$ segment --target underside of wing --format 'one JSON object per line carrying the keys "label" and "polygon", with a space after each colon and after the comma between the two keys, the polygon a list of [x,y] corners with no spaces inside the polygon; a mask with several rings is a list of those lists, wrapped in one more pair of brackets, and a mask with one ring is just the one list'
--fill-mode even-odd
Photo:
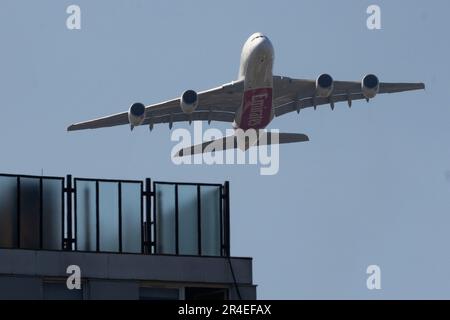
{"label": "underside of wing", "polygon": [[122,125],[130,123],[128,117],[128,112],[123,112],[117,114],[100,118],[78,123],[70,125],[67,129],[68,131],[72,131],[88,129],[92,129]]}
{"label": "underside of wing", "polygon": [[235,113],[233,112],[211,110],[209,111],[196,111],[190,114],[184,113],[173,113],[156,116],[148,117],[143,121],[142,125],[148,125],[151,127],[156,124],[166,123],[171,124],[179,122],[205,121],[212,122],[210,121],[229,122],[233,122],[235,117]]}
{"label": "underside of wing", "polygon": [[194,109],[187,112],[181,108],[181,98],[174,99],[153,105],[145,106],[139,103],[133,104],[128,111],[96,119],[74,124],[68,127],[68,131],[91,129],[129,124],[133,127],[140,125],[148,125],[152,129],[154,124],[168,123],[170,127],[176,122],[207,121],[209,122],[214,121],[231,122],[235,119],[235,114],[241,103],[243,91],[243,81],[238,81],[226,84],[216,88],[194,94],[198,100]]}
{"label": "underside of wing", "polygon": [[330,77],[322,81],[322,87],[320,77],[316,80],[298,79],[292,79],[288,77],[274,76],[274,96],[275,116],[279,116],[294,111],[299,112],[302,108],[315,107],[322,105],[330,105],[333,110],[335,103],[342,102],[347,102],[350,107],[353,101],[358,100],[368,100],[374,98],[377,94],[392,93],[425,89],[424,83],[381,83],[376,76],[372,75],[365,76],[362,81],[334,81],[329,75],[320,75]]}

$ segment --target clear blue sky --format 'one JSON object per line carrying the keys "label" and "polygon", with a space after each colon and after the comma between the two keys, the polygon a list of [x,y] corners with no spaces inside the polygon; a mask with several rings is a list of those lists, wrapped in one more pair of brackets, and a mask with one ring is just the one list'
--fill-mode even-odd
{"label": "clear blue sky", "polygon": [[[450,113],[448,92],[450,83],[449,2],[445,1],[83,1],[2,1],[0,5],[0,120],[1,172],[34,174],[59,175],[70,173],[77,176],[211,182],[231,181],[232,255],[254,257],[254,280],[258,285],[258,297],[270,299],[335,298],[450,298]],[[351,110],[340,103],[333,112],[327,107],[286,115],[275,120],[270,126],[286,132],[308,133],[311,142],[281,146],[280,173],[274,176],[260,176],[257,166],[175,166],[170,159],[171,143],[168,125],[156,126],[151,135],[146,127],[131,132],[127,126],[100,130],[68,133],[65,128],[72,123],[125,110],[136,100],[148,104],[179,96],[186,89],[202,90],[234,80],[237,76],[241,46],[249,35],[257,30],[268,34],[275,47],[275,73],[298,78],[314,78],[324,71],[341,80],[358,80],[371,71],[383,81],[426,82],[427,91],[379,96],[370,103],[356,102]],[[82,30],[73,32],[66,29],[66,6],[79,4],[82,11]],[[381,5],[382,31],[369,31],[366,27],[366,7],[374,3]],[[380,265],[382,273],[382,291],[369,291],[366,287],[366,267],[372,264]],[[225,130],[226,124],[215,124]]]}

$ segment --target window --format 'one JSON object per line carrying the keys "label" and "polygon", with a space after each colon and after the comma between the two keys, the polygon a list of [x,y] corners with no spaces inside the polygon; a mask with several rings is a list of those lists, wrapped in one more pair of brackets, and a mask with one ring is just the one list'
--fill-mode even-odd
{"label": "window", "polygon": [[228,298],[228,289],[224,288],[213,288],[191,287],[186,287],[185,290],[185,299],[188,300],[227,300]]}
{"label": "window", "polygon": [[83,300],[83,293],[84,284],[81,285],[81,289],[76,289],[70,290],[68,289],[65,281],[47,281],[43,283],[43,299],[46,300]]}
{"label": "window", "polygon": [[179,300],[179,289],[175,288],[167,288],[147,287],[141,287],[139,291],[139,299],[142,300]]}

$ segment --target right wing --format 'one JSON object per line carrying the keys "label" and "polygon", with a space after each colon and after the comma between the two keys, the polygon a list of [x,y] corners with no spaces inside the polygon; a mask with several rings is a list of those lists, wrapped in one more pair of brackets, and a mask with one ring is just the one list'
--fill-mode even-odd
{"label": "right wing", "polygon": [[[235,114],[242,102],[243,86],[243,81],[237,81],[222,85],[222,86],[198,93],[199,106],[191,114],[187,114],[182,111],[180,105],[180,98],[173,99],[168,101],[147,106],[145,109],[145,118],[142,125],[148,125],[152,128],[154,124],[169,123],[170,128],[174,122],[188,122],[197,120],[208,121],[213,121],[234,122]],[[67,130],[70,131],[108,127],[128,124],[128,110],[120,113],[96,119],[78,123],[69,126]]]}
{"label": "right wing", "polygon": [[[278,76],[274,76],[274,100],[275,116],[277,117],[287,113],[309,107],[316,107],[320,105],[330,105],[334,108],[334,103],[341,102],[347,102],[350,107],[354,100],[361,100],[366,99],[362,92],[360,81],[334,81],[334,89],[329,97],[315,97],[316,89],[315,80],[299,79],[293,79],[288,77]],[[425,89],[424,83],[386,83],[380,82],[378,94],[393,93],[416,90]]]}

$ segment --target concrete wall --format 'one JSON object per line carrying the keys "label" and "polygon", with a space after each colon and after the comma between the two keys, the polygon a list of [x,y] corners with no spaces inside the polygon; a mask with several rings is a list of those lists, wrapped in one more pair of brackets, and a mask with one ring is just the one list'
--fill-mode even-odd
{"label": "concrete wall", "polygon": [[[65,282],[68,276],[66,270],[69,265],[76,265],[80,267],[83,284],[83,299],[139,299],[139,287],[149,285],[178,287],[189,286],[216,286],[230,289],[230,298],[238,298],[227,258],[217,257],[172,256],[71,252],[10,249],[0,249],[0,299],[40,299],[57,295],[63,298],[80,298],[73,292],[66,292]],[[240,290],[241,296],[245,299],[256,299],[256,287],[252,282],[252,260],[248,258],[231,258],[233,267]],[[45,291],[53,294],[45,296]]]}

